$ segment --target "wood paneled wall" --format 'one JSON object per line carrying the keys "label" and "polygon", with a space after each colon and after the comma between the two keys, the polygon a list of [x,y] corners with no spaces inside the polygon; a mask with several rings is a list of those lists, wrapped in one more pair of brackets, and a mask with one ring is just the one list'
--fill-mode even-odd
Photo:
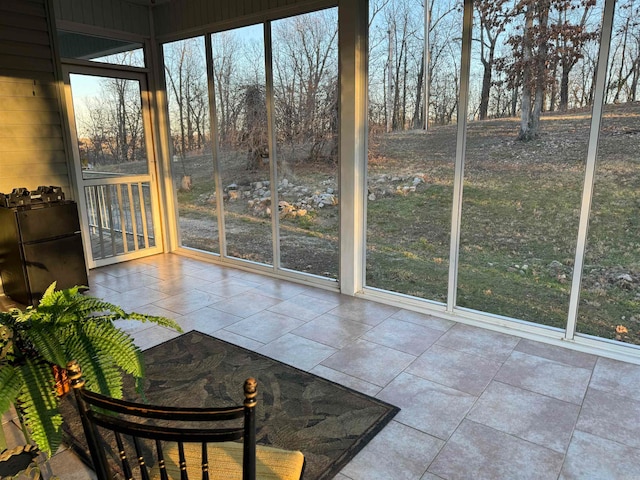
{"label": "wood paneled wall", "polygon": [[0,192],[8,193],[15,187],[25,187],[32,190],[41,185],[60,185],[68,196],[71,192],[62,123],[62,118],[53,49],[51,43],[47,0],[0,0]]}
{"label": "wood paneled wall", "polygon": [[89,25],[103,29],[136,34],[148,37],[150,34],[149,7],[143,4],[121,0],[53,0],[56,19],[79,24]]}
{"label": "wood paneled wall", "polygon": [[167,2],[160,2],[152,9],[153,14],[156,37],[162,41],[168,38],[184,38],[184,35],[198,34],[208,30],[232,27],[272,19],[336,5],[339,0],[221,0],[217,1],[205,0],[171,0]]}

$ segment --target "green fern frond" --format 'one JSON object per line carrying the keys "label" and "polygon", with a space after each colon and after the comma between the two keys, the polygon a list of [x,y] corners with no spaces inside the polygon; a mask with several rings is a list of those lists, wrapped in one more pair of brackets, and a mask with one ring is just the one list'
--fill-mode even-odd
{"label": "green fern frond", "polygon": [[8,364],[0,365],[0,412],[4,412],[9,409],[10,405],[14,403],[22,385],[22,379],[15,367]]}
{"label": "green fern frond", "polygon": [[55,290],[58,283],[54,281],[54,282],[50,284],[48,288],[45,291],[39,303],[39,306],[43,305],[47,305],[53,302],[57,295]]}
{"label": "green fern frond", "polygon": [[24,365],[20,365],[17,369],[21,378],[22,386],[17,398],[17,404],[22,415],[22,421],[28,429],[31,438],[41,450],[49,455],[57,449],[60,444],[62,434],[61,427],[63,420],[58,410],[58,401],[55,390],[51,366],[45,364],[28,361]]}
{"label": "green fern frond", "polygon": [[35,349],[46,361],[59,366],[65,368],[68,360],[66,357],[63,345],[63,338],[61,337],[59,329],[50,323],[39,322],[37,323],[32,323],[31,327],[22,332],[23,337],[30,342]]}
{"label": "green fern frond", "polygon": [[58,291],[54,282],[46,291],[37,308],[28,307],[24,310],[15,309],[0,313],[0,413],[5,411],[14,403],[31,438],[45,452],[50,453],[58,447],[60,441],[62,417],[59,413],[51,363],[65,368],[69,360],[76,360],[80,363],[88,389],[116,398],[123,398],[123,374],[132,374],[139,388],[143,371],[142,354],[130,335],[113,324],[114,320],[125,319],[147,322],[182,331],[177,323],[167,318],[127,312],[117,305],[80,293],[80,286]]}
{"label": "green fern frond", "polygon": [[109,323],[102,323],[84,322],[83,324],[75,325],[68,327],[73,333],[69,335],[65,343],[67,359],[76,359],[81,365],[87,384],[87,388],[113,397],[120,398],[122,394],[122,371],[126,372],[138,377],[142,376],[143,372],[141,353],[130,336]]}
{"label": "green fern frond", "polygon": [[[109,357],[113,362],[117,366],[127,373],[139,377],[143,375],[143,366],[141,352],[139,348],[134,342],[133,338],[126,332],[119,329],[111,323],[105,323],[85,322],[76,326],[76,331],[74,339],[84,339],[88,342],[94,345],[99,345],[101,354]],[[72,344],[73,339],[70,339]]]}
{"label": "green fern frond", "polygon": [[77,360],[81,367],[84,380],[86,382],[85,387],[89,390],[108,396],[115,398],[122,398],[123,394],[123,379],[122,370],[117,367],[109,357],[103,355],[91,356],[86,353],[81,351],[77,357]]}
{"label": "green fern frond", "polygon": [[127,319],[136,320],[142,322],[148,322],[152,323],[168,328],[175,330],[183,334],[183,331],[179,324],[173,320],[165,317],[147,315],[134,312],[127,315]]}

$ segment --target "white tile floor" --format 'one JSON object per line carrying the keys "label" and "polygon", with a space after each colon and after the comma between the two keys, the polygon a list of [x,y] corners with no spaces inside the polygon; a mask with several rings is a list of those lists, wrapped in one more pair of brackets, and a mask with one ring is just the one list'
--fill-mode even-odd
{"label": "white tile floor", "polygon": [[[339,480],[462,479],[604,479],[639,479],[640,470],[640,367],[486,330],[235,269],[221,267],[174,255],[162,255],[90,271],[90,293],[134,311],[164,315],[176,319],[186,331],[195,329],[251,349],[397,405],[403,410],[335,477]],[[122,321],[143,350],[177,334],[161,327]],[[54,458],[53,469],[62,479],[90,478],[79,462],[61,460],[68,452]]]}

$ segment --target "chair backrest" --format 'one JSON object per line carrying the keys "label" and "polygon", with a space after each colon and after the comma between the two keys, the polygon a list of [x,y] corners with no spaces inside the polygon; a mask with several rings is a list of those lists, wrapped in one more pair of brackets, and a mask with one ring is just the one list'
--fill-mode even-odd
{"label": "chair backrest", "polygon": [[[242,480],[256,480],[256,433],[255,412],[257,400],[257,381],[251,377],[244,382],[244,404],[222,408],[190,408],[154,406],[115,399],[85,390],[80,365],[76,362],[70,362],[67,367],[70,382],[76,397],[79,413],[98,480],[111,480],[115,478],[106,452],[109,446],[100,433],[103,429],[112,432],[125,479],[134,479],[134,471],[138,470],[141,480],[150,480],[154,471],[161,480],[169,480],[166,464],[167,457],[165,450],[168,444],[177,445],[180,480],[189,480],[186,463],[190,455],[185,455],[185,445],[201,444],[201,461],[198,470],[202,471],[202,480],[210,480],[209,470],[215,470],[216,465],[209,465],[208,444],[242,440]],[[130,444],[136,457],[135,465],[131,465],[127,451]]]}

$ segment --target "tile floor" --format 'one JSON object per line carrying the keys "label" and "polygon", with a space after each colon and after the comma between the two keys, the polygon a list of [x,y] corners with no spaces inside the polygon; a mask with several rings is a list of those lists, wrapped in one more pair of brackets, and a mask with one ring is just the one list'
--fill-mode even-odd
{"label": "tile floor", "polygon": [[[162,255],[90,271],[90,293],[134,311],[163,315],[176,319],[186,331],[195,329],[251,349],[400,406],[402,411],[337,475],[337,480],[523,479],[640,479],[640,366],[581,353],[475,327],[238,270],[222,267],[174,255]],[[122,322],[121,326],[131,332],[143,350],[177,334],[161,327]],[[61,479],[90,478],[87,471],[68,451],[54,456],[52,469]]]}

